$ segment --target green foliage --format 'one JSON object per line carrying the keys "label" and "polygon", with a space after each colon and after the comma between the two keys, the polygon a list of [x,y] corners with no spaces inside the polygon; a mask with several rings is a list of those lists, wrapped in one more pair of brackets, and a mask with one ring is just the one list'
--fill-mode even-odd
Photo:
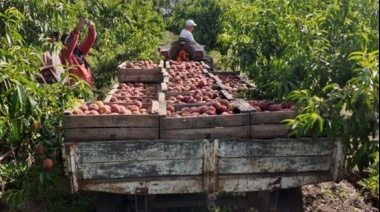
{"label": "green foliage", "polygon": [[379,45],[378,38],[378,1],[363,0],[359,1],[315,1],[311,0],[305,1],[273,1],[255,1],[249,4],[243,1],[234,1],[234,5],[226,0],[222,6],[223,15],[219,16],[223,27],[222,33],[217,37],[220,44],[231,51],[230,55],[224,58],[225,64],[233,70],[237,70],[247,73],[258,87],[263,90],[267,98],[283,98],[290,92],[296,89],[308,89],[317,94],[328,84],[332,82],[342,86],[355,74],[351,68],[354,63],[348,59],[348,55],[354,51],[365,49],[372,51],[377,50]]}
{"label": "green foliage", "polygon": [[172,9],[173,11],[171,15],[167,20],[168,30],[178,35],[185,26],[186,20],[191,19],[197,24],[193,32],[194,37],[197,42],[205,46],[209,49],[218,49],[216,42],[216,36],[220,33],[221,27],[218,21],[218,17],[220,16],[222,12],[219,5],[219,1],[215,0],[183,0],[177,2]]}
{"label": "green foliage", "polygon": [[350,79],[345,86],[341,88],[338,84],[331,84],[326,86],[323,90],[322,97],[312,96],[306,91],[294,91],[288,96],[290,100],[297,101],[302,108],[301,114],[292,120],[286,120],[294,129],[293,133],[298,136],[302,136],[311,131],[316,136],[326,134],[333,138],[340,138],[346,146],[349,155],[348,160],[350,168],[357,166],[361,171],[375,162],[371,155],[379,151],[378,140],[373,140],[378,136],[379,122],[379,89],[378,50],[370,53],[360,52],[351,53],[349,59],[357,62],[353,69],[357,76]]}
{"label": "green foliage", "polygon": [[[71,107],[81,99],[88,100],[95,98],[85,83],[80,82],[70,87],[61,83],[46,85],[39,84],[37,80],[42,60],[41,56],[43,51],[61,50],[62,44],[49,42],[48,36],[55,31],[62,33],[72,30],[80,18],[86,18],[91,20],[95,23],[97,30],[97,40],[88,58],[90,62],[96,85],[99,90],[105,89],[115,77],[117,66],[125,60],[158,60],[157,49],[164,28],[163,20],[152,1],[142,1],[134,0],[123,2],[114,0],[92,1],[85,0],[73,1],[50,0],[38,1],[11,0],[0,2],[0,28],[5,30],[0,30],[0,146],[2,157],[0,164],[0,173],[2,184],[4,188],[4,199],[15,209],[26,208],[31,201],[39,203],[49,211],[86,211],[79,208],[93,208],[92,198],[76,201],[66,190],[67,188],[62,186],[65,178],[60,150],[63,141],[62,118],[63,110]],[[53,158],[54,164],[52,170],[43,170],[42,163],[45,158]],[[56,204],[54,199],[65,199],[69,202],[63,207]],[[45,148],[43,153],[35,152],[39,144]],[[82,30],[80,40],[84,38],[87,30]]]}
{"label": "green foliage", "polygon": [[357,165],[361,171],[375,162],[372,155],[379,151],[377,141],[373,139],[378,134],[379,110],[379,69],[378,65],[379,33],[379,0],[339,1],[277,1],[271,0],[261,1],[227,0],[220,3],[223,14],[219,16],[223,31],[218,35],[218,45],[223,46],[228,49],[228,54],[222,58],[223,66],[246,73],[257,87],[257,91],[252,94],[251,98],[258,99],[288,99],[298,103],[297,117],[285,121],[294,129],[290,135],[319,137],[327,135],[333,139],[341,139],[347,149],[349,169]]}
{"label": "green foliage", "polygon": [[375,164],[374,166],[370,168],[371,173],[369,177],[366,179],[364,179],[358,183],[364,188],[364,189],[367,194],[368,192],[368,196],[371,197],[378,196],[379,194],[379,152],[377,152],[371,155],[375,162]]}
{"label": "green foliage", "polygon": [[94,74],[95,82],[97,88],[101,88],[109,85],[116,75],[117,66],[122,62],[126,60],[160,60],[156,51],[161,38],[164,27],[163,19],[155,9],[155,6],[152,1],[140,1],[136,0],[130,1],[126,4],[122,4],[118,1],[113,1],[105,0],[95,2],[91,1],[88,5],[89,11],[89,18],[96,23],[98,34],[97,42],[94,48],[91,52],[93,56],[90,61],[93,66],[92,70]]}

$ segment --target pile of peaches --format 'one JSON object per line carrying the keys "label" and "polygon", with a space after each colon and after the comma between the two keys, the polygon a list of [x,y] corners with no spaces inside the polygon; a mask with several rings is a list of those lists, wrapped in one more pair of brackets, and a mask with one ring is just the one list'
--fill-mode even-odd
{"label": "pile of peaches", "polygon": [[125,68],[142,69],[148,69],[159,68],[159,64],[156,63],[150,60],[148,61],[138,61],[134,62],[130,61],[126,61],[124,69]]}
{"label": "pile of peaches", "polygon": [[198,61],[181,62],[173,61],[175,60],[170,60],[169,62],[171,70],[172,69],[178,70],[189,69],[196,69],[201,70],[205,68],[206,68],[203,64]]}
{"label": "pile of peaches", "polygon": [[125,83],[120,83],[117,87],[117,89],[130,90],[130,89],[145,90],[156,90],[158,89],[158,85],[156,84],[152,84],[136,82],[132,83],[133,82],[127,82]]}
{"label": "pile of peaches", "polygon": [[106,104],[101,101],[97,101],[90,103],[83,103],[71,113],[74,115],[120,115],[118,114],[127,115],[133,114],[138,115],[142,115],[151,114],[152,112],[151,105],[147,108],[143,107],[143,105],[141,101],[136,100],[131,104],[120,104],[114,103],[110,104]]}
{"label": "pile of peaches", "polygon": [[168,104],[172,104],[199,103],[204,103],[211,102],[214,100],[221,100],[226,98],[218,91],[215,91],[202,89],[198,89],[188,94],[178,94],[170,95],[168,92],[166,103]]}
{"label": "pile of peaches", "polygon": [[200,106],[186,107],[187,106],[180,108],[182,109],[176,109],[176,107],[170,104],[167,105],[167,116],[170,117],[196,117],[200,116],[221,115],[228,115],[235,114],[235,105],[229,101],[225,99],[219,99],[221,100],[216,100],[212,101]]}
{"label": "pile of peaches", "polygon": [[262,112],[269,111],[294,111],[295,107],[295,105],[294,103],[283,101],[285,102],[278,102],[267,100],[248,100],[250,101],[246,101],[259,112],[262,111]]}
{"label": "pile of peaches", "polygon": [[216,74],[216,75],[222,82],[227,88],[227,92],[228,91],[233,94],[239,91],[248,89],[247,83],[239,78],[239,77],[232,75],[226,75]]}

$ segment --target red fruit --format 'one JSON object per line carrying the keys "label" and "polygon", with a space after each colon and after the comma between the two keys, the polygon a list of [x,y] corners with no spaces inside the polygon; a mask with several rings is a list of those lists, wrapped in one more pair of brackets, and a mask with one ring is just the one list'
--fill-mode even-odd
{"label": "red fruit", "polygon": [[254,108],[255,108],[257,112],[261,112],[261,108],[258,106],[254,106]]}
{"label": "red fruit", "polygon": [[219,102],[215,102],[213,104],[212,102],[212,106],[217,110],[215,111],[219,111],[221,108],[221,104]]}
{"label": "red fruit", "polygon": [[281,104],[283,109],[286,109],[290,107],[290,104],[287,102],[282,102]]}
{"label": "red fruit", "polygon": [[264,101],[260,101],[259,103],[258,101],[258,106],[260,107],[261,111],[263,111],[267,110],[268,106],[268,103]]}
{"label": "red fruit", "polygon": [[37,153],[41,154],[44,153],[44,148],[42,144],[39,144],[36,149],[36,153]]}
{"label": "red fruit", "polygon": [[48,158],[44,159],[44,160],[42,165],[45,170],[50,170],[53,166],[54,163],[52,159]]}
{"label": "red fruit", "polygon": [[272,105],[271,106],[271,111],[281,111],[282,109],[282,105],[280,104],[274,104]]}
{"label": "red fruit", "polygon": [[208,109],[208,107],[206,106],[201,106],[199,109],[199,111],[201,114],[206,112]]}
{"label": "red fruit", "polygon": [[171,112],[175,112],[175,110],[174,106],[170,105],[167,105],[167,110]]}
{"label": "red fruit", "polygon": [[94,103],[91,103],[88,107],[88,109],[92,111],[93,110],[97,111],[99,108],[98,104]]}
{"label": "red fruit", "polygon": [[88,110],[88,106],[84,103],[80,105],[82,106],[78,107],[83,111]]}
{"label": "red fruit", "polygon": [[112,104],[111,107],[111,112],[114,113],[120,113],[120,106],[117,104]]}
{"label": "red fruit", "polygon": [[140,108],[142,108],[142,102],[138,100],[137,100],[134,102],[135,104],[136,105]]}
{"label": "red fruit", "polygon": [[99,114],[96,110],[93,110],[89,111],[88,115],[99,115]]}
{"label": "red fruit", "polygon": [[258,101],[254,100],[252,100],[249,102],[251,106],[258,106]]}
{"label": "red fruit", "polygon": [[107,106],[106,108],[106,105],[102,105],[104,106],[100,106],[99,111],[98,109],[99,114],[107,114],[105,113],[110,112],[110,111]]}
{"label": "red fruit", "polygon": [[197,103],[197,100],[191,97],[188,101],[187,103]]}
{"label": "red fruit", "polygon": [[[80,109],[75,109],[73,112],[74,115],[82,115],[85,113]],[[86,111],[88,111],[87,109]]]}
{"label": "red fruit", "polygon": [[208,84],[207,83],[205,80],[200,80],[197,85],[197,86],[201,88],[202,87]]}

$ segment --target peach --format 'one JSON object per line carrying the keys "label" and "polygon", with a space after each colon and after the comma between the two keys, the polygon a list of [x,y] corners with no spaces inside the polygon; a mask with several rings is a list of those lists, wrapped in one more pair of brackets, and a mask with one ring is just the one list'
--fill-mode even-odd
{"label": "peach", "polygon": [[[75,109],[73,112],[74,115],[84,115],[84,113],[81,109],[77,108],[79,109]],[[87,109],[86,111],[88,111]]]}
{"label": "peach", "polygon": [[95,101],[95,105],[96,103],[99,107],[103,105],[105,104],[101,101]]}
{"label": "peach", "polygon": [[91,111],[95,110],[96,112],[99,108],[98,104],[94,103],[91,103],[88,107],[89,110]]}
{"label": "peach", "polygon": [[54,163],[52,159],[48,158],[47,158],[43,160],[43,164],[42,165],[45,170],[50,170],[53,166]]}
{"label": "peach", "polygon": [[112,104],[111,107],[111,112],[114,113],[120,113],[120,106],[117,104]]}
{"label": "peach", "polygon": [[259,108],[260,106],[261,111],[263,111],[267,110],[268,106],[267,102],[263,101],[259,101],[258,104]]}
{"label": "peach", "polygon": [[83,111],[88,110],[88,108],[87,104],[83,103],[84,104],[81,104],[79,108]]}

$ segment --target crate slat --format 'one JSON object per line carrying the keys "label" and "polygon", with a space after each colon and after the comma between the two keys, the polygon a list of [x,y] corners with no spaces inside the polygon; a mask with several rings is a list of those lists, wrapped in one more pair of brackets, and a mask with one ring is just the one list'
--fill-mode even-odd
{"label": "crate slat", "polygon": [[65,142],[90,141],[118,140],[131,140],[135,139],[146,140],[146,139],[150,140],[159,139],[159,128],[140,128],[136,127],[126,128],[119,127],[121,128],[65,128],[64,130],[65,138]]}
{"label": "crate slat", "polygon": [[289,131],[290,131],[290,127],[287,126],[283,124],[264,124],[260,125],[250,125],[250,138],[282,138],[286,137]]}
{"label": "crate slat", "polygon": [[274,111],[270,112],[250,112],[250,123],[251,125],[258,124],[280,124],[283,120],[288,119],[294,118],[295,116],[295,112],[293,111]]}
{"label": "crate slat", "polygon": [[207,128],[187,129],[183,129],[165,130],[161,128],[160,131],[160,138],[163,139],[209,139],[232,138],[241,138],[241,139],[250,137],[249,136],[249,127],[247,126],[237,126],[233,127],[225,127]]}

